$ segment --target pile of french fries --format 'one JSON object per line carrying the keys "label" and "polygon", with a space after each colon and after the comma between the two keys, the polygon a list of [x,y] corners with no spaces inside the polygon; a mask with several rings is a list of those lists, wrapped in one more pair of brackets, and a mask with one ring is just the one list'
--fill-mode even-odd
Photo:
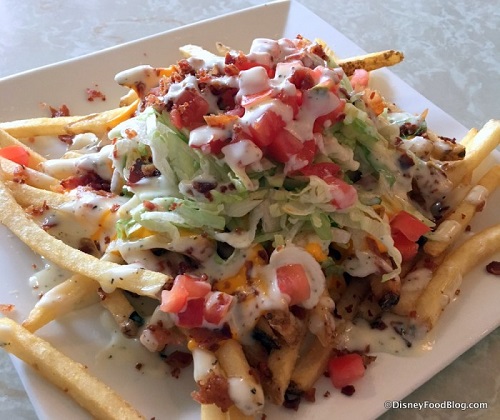
{"label": "pile of french fries", "polygon": [[[32,219],[30,211],[41,206],[57,209],[72,198],[59,188],[60,180],[39,170],[45,158],[30,148],[28,140],[41,136],[56,136],[89,133],[101,136],[136,112],[139,101],[133,91],[121,100],[119,108],[92,115],[29,119],[0,123],[0,148],[20,146],[29,153],[29,162],[24,166],[0,157],[0,221],[35,252],[74,274],[44,295],[21,325],[5,317],[0,319],[0,347],[32,366],[42,375],[69,395],[96,418],[123,419],[143,418],[139,413],[111,389],[89,373],[81,364],[68,358],[35,334],[38,329],[66,314],[73,303],[85,301],[89,304],[100,301],[125,333],[134,308],[127,297],[127,292],[156,299],[169,279],[165,274],[142,269],[122,270],[118,288],[99,300],[98,294],[109,289],[110,273],[119,271],[122,263],[119,257],[100,258],[81,251],[52,236]],[[496,225],[470,237],[459,246],[455,246],[474,216],[482,207],[473,199],[481,190],[481,200],[485,200],[498,186],[500,179],[500,165],[493,166],[476,183],[474,173],[500,142],[500,122],[491,120],[480,130],[471,130],[461,143],[466,147],[464,159],[445,162],[444,171],[455,187],[464,190],[465,198],[446,214],[411,267],[405,267],[400,284],[360,281],[332,285],[330,292],[335,301],[337,312],[345,321],[360,316],[372,319],[382,311],[376,299],[391,290],[399,296],[399,302],[389,310],[415,320],[430,330],[435,326],[443,310],[459,290],[462,277],[475,266],[500,249],[500,225]],[[267,399],[277,404],[283,404],[285,393],[291,387],[299,393],[310,391],[324,371],[335,344],[331,334],[311,336],[302,321],[289,313],[290,319],[280,320],[281,314],[271,314],[260,320],[256,328],[270,336],[278,336],[281,346],[271,350],[267,360],[270,376],[261,384]],[[252,362],[259,357],[250,346],[243,346],[233,338],[222,342],[216,352],[220,367],[228,378],[249,378]],[[357,69],[371,70],[396,64],[404,58],[401,53],[393,50],[338,60],[339,64],[349,76]],[[202,419],[247,418],[233,405],[226,412],[213,404],[202,404]],[[418,288],[411,284],[411,273],[423,264],[434,267],[432,277]],[[318,306],[319,317],[331,315],[329,308]],[[51,295],[65,297],[63,306],[58,299],[50,299]]]}

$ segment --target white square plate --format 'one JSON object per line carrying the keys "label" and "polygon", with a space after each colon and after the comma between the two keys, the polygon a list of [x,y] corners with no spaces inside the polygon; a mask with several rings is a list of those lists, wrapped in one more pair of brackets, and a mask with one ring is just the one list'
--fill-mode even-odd
{"label": "white square plate", "polygon": [[[0,91],[9,101],[0,101],[0,119],[4,121],[46,115],[40,104],[45,103],[55,107],[66,104],[74,115],[100,111],[114,107],[125,92],[113,79],[117,72],[141,64],[165,67],[179,59],[178,47],[188,43],[198,44],[212,50],[216,41],[247,51],[254,37],[295,37],[298,33],[310,39],[322,38],[343,58],[361,53],[361,49],[314,14],[296,2],[283,1],[253,8],[181,28],[79,58],[27,72],[0,81]],[[368,370],[365,378],[356,385],[356,393],[348,398],[332,388],[324,377],[318,384],[315,404],[302,403],[298,412],[267,406],[267,418],[316,419],[372,418],[384,413],[384,400],[398,400],[403,398],[500,325],[497,296],[500,292],[500,282],[486,273],[481,265],[465,279],[460,297],[448,307],[435,330],[435,349],[420,356],[398,357],[381,353]],[[199,406],[191,400],[190,393],[194,388],[190,369],[185,370],[179,379],[170,378],[167,366],[131,340],[114,341],[113,358],[108,358],[112,324],[98,305],[68,316],[43,328],[38,332],[65,353],[88,366],[89,370],[118,391],[148,418],[165,419],[199,419]],[[16,319],[22,320],[34,305],[36,297],[27,280],[33,272],[33,263],[39,267],[44,263],[5,229],[0,227],[0,263],[3,273],[0,285],[0,303],[16,304]],[[373,79],[386,96],[404,109],[416,113],[429,108],[428,125],[435,131],[448,137],[462,138],[466,129],[386,69],[374,72]],[[15,360],[16,367],[40,419],[66,418],[85,419],[89,416],[65,395],[37,376],[32,369]],[[481,221],[472,226],[475,230],[494,222],[498,217],[490,206],[481,215]],[[106,95],[107,101],[87,102],[86,88],[96,88]],[[142,362],[145,368],[137,371],[135,364]],[[327,389],[332,393],[327,399],[323,395]]]}

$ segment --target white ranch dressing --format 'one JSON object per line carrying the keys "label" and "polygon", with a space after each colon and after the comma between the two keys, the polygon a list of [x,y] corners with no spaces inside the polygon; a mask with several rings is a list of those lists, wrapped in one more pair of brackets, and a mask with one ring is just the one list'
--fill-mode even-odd
{"label": "white ranch dressing", "polygon": [[68,178],[82,171],[93,171],[99,175],[102,179],[111,180],[113,174],[113,170],[110,157],[113,149],[113,145],[105,145],[99,152],[93,153],[83,154],[80,156],[69,158],[54,159],[45,161],[40,164],[43,171],[45,173],[60,179]]}
{"label": "white ranch dressing", "polygon": [[44,267],[36,272],[29,279],[29,284],[34,290],[37,294],[44,294],[59,284],[71,277],[73,273],[42,257],[42,259],[44,262]]}
{"label": "white ranch dressing", "polygon": [[[341,338],[342,344],[346,350],[353,351],[368,351],[371,353],[387,353],[402,356],[414,356],[421,355],[428,351],[432,350],[434,340],[432,335],[427,334],[425,328],[414,324],[410,324],[407,318],[400,317],[391,313],[385,313],[382,317],[382,321],[386,328],[382,329],[373,328],[366,320],[360,319],[346,323],[346,328]],[[399,334],[396,330],[400,330]]]}
{"label": "white ranch dressing", "polygon": [[287,310],[291,298],[278,288],[277,271],[279,267],[291,264],[301,264],[308,278],[311,296],[307,299],[297,304],[307,309],[312,309],[319,301],[324,291],[326,281],[320,266],[311,254],[301,248],[289,245],[273,252],[267,265],[254,267],[254,272],[252,276],[255,280],[255,293],[247,295],[246,299],[231,308],[229,322],[231,329],[241,341],[250,342],[249,334],[262,314],[268,311],[277,310]]}

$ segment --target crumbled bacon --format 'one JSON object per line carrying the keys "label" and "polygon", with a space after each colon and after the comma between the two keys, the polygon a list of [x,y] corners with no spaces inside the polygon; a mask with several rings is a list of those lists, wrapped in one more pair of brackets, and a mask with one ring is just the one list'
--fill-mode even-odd
{"label": "crumbled bacon", "polygon": [[198,382],[200,388],[199,391],[195,391],[191,394],[194,400],[202,404],[216,404],[224,413],[234,404],[229,395],[229,385],[226,378],[211,372],[205,380]]}
{"label": "crumbled bacon", "polygon": [[100,100],[104,101],[106,100],[106,96],[101,92],[95,89],[87,88],[86,91],[87,97],[87,101],[92,102],[97,99],[102,99]]}
{"label": "crumbled bacon", "polygon": [[352,396],[355,392],[355,387],[352,385],[346,385],[348,386],[344,386],[341,390],[341,393],[347,396]]}
{"label": "crumbled bacon", "polygon": [[13,181],[16,183],[22,184],[26,183],[27,178],[28,180],[29,175],[27,172],[25,167],[21,165],[17,165],[14,170],[13,175]]}
{"label": "crumbled bacon", "polygon": [[37,206],[33,205],[28,206],[26,209],[26,213],[32,216],[39,216],[49,209],[49,207],[46,202],[45,200],[42,205]]}
{"label": "crumbled bacon", "polygon": [[160,174],[159,170],[152,164],[148,162],[144,162],[142,159],[137,159],[134,163],[130,170],[128,182],[133,184],[139,182],[142,178],[147,177],[159,176]]}
{"label": "crumbled bacon", "polygon": [[64,116],[68,116],[70,115],[70,111],[68,107],[65,105],[64,104],[59,107],[59,109],[57,109],[47,104],[43,104],[48,107],[52,118]]}
{"label": "crumbled bacon", "polygon": [[87,186],[97,191],[102,190],[108,192],[110,191],[110,182],[101,178],[97,173],[91,171],[84,174],[80,175],[73,176],[61,181],[61,186],[67,190],[71,190],[76,188],[80,186]]}
{"label": "crumbled bacon", "polygon": [[74,136],[72,135],[59,135],[58,137],[60,141],[68,145],[72,145],[73,143]]}
{"label": "crumbled bacon", "polygon": [[12,304],[0,304],[0,313],[1,313],[5,315],[11,312],[15,309],[15,306]]}
{"label": "crumbled bacon", "polygon": [[143,203],[144,208],[147,210],[152,211],[156,210],[157,206],[152,202],[148,200],[144,200]]}
{"label": "crumbled bacon", "polygon": [[165,362],[169,365],[171,369],[170,373],[174,378],[178,378],[180,374],[181,370],[189,366],[192,362],[192,357],[191,353],[179,351],[174,351],[165,358]]}
{"label": "crumbled bacon", "polygon": [[494,275],[499,276],[500,276],[500,261],[491,261],[486,267],[487,272]]}
{"label": "crumbled bacon", "polygon": [[189,337],[195,341],[200,348],[205,349],[210,351],[214,351],[218,349],[219,343],[220,341],[225,340],[231,337],[230,331],[224,329],[220,330],[211,330],[204,328],[194,328],[189,330]]}

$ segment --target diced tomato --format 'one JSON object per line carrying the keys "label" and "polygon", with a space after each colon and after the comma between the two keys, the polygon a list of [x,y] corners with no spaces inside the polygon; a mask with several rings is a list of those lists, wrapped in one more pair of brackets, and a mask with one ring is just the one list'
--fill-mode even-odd
{"label": "diced tomato", "polygon": [[302,264],[289,264],[278,267],[276,271],[277,281],[279,290],[290,297],[289,305],[295,305],[308,299],[310,295],[310,286],[308,278],[304,268]]}
{"label": "diced tomato", "polygon": [[271,96],[272,91],[271,87],[270,88],[263,91],[248,95],[243,95],[241,101],[241,106],[246,107],[256,104]]}
{"label": "diced tomato", "polygon": [[369,82],[369,74],[366,70],[362,69],[356,69],[353,74],[350,78],[350,81],[353,87],[356,92],[359,92],[363,90],[368,86]]}
{"label": "diced tomato", "polygon": [[331,186],[331,192],[333,197],[331,203],[339,209],[343,209],[349,207],[355,203],[357,199],[357,190],[351,185],[347,183],[338,177],[340,173],[340,168],[336,163],[331,162],[314,163],[300,170],[304,175],[311,176],[316,176],[324,180],[327,184]]}
{"label": "diced tomato", "polygon": [[211,286],[208,282],[191,277],[187,275],[178,275],[176,278],[179,283],[182,280],[183,287],[188,291],[189,298],[195,298],[204,297],[211,291]]}
{"label": "diced tomato", "polygon": [[313,130],[314,133],[319,133],[323,132],[323,130],[329,126],[334,124],[342,119],[343,114],[345,106],[345,100],[341,100],[339,105],[332,111],[324,115],[317,118],[314,123]]}
{"label": "diced tomato", "polygon": [[304,146],[302,142],[290,132],[283,128],[277,133],[272,142],[267,146],[266,153],[273,159],[281,163],[286,163],[292,156],[297,154],[302,150]]}
{"label": "diced tomato", "polygon": [[391,234],[394,242],[394,245],[398,250],[401,254],[403,261],[408,261],[415,257],[418,251],[418,244],[415,242],[408,239],[404,234],[399,231],[394,231],[393,230]]}
{"label": "diced tomato", "polygon": [[176,100],[170,113],[172,122],[176,128],[180,129],[180,128],[184,127],[191,130],[204,124],[203,116],[207,114],[209,110],[209,103],[195,91],[185,89]]}
{"label": "diced tomato", "polygon": [[427,233],[432,229],[415,217],[409,213],[405,211],[401,211],[392,218],[390,222],[391,230],[401,232],[405,237],[411,241],[416,242],[423,235]]}
{"label": "diced tomato", "polygon": [[257,120],[250,125],[251,140],[261,149],[271,144],[275,139],[278,134],[282,130],[285,125],[285,123],[281,117],[272,111],[267,111],[260,116]]}
{"label": "diced tomato", "polygon": [[30,154],[26,149],[21,146],[11,145],[13,146],[7,146],[0,149],[0,156],[1,156],[16,163],[24,166],[28,166]]}
{"label": "diced tomato", "polygon": [[315,79],[315,75],[312,69],[305,67],[297,67],[289,79],[290,82],[295,85],[297,89],[302,90],[306,90],[314,87],[316,83]]}
{"label": "diced tomato", "polygon": [[297,89],[294,95],[286,94],[284,91],[280,91],[275,97],[285,104],[291,107],[293,111],[293,116],[296,117],[303,102],[303,92],[299,89]]}
{"label": "diced tomato", "polygon": [[339,209],[347,208],[351,206],[356,202],[357,198],[357,190],[351,185],[339,178],[332,177],[326,182],[331,186],[330,190],[333,196],[331,203]]}
{"label": "diced tomato", "polygon": [[228,312],[230,308],[231,304],[233,300],[233,296],[223,292],[217,291],[211,293],[207,299],[206,299],[204,311],[204,317],[206,321],[212,324],[218,325]]}
{"label": "diced tomato", "polygon": [[237,116],[241,118],[245,113],[245,108],[239,105],[236,105],[235,107],[227,111],[226,112],[227,115],[233,115]]}
{"label": "diced tomato", "polygon": [[180,131],[183,127],[183,125],[180,112],[179,112],[178,108],[173,108],[170,112],[170,117],[171,121],[175,128],[176,128]]}
{"label": "diced tomato", "polygon": [[422,235],[430,231],[430,228],[414,216],[405,211],[400,211],[390,220],[391,231],[392,239],[393,237],[395,247],[400,251],[403,261],[408,261],[415,257],[418,251],[418,244],[416,243]]}
{"label": "diced tomato", "polygon": [[203,318],[205,303],[205,298],[201,297],[202,298],[191,299],[187,301],[186,307],[184,311],[178,313],[178,326],[188,328],[192,328],[201,326],[203,322]]}
{"label": "diced tomato", "polygon": [[186,305],[188,296],[188,292],[185,288],[180,286],[176,287],[175,286],[170,290],[163,290],[161,296],[161,303],[160,308],[163,312],[172,313],[176,313],[180,311]]}
{"label": "diced tomato", "polygon": [[302,169],[301,171],[304,175],[309,176],[316,176],[328,182],[331,177],[336,177],[340,172],[340,166],[332,162],[320,162],[322,163],[317,163],[308,166]]}
{"label": "diced tomato", "polygon": [[317,146],[315,140],[311,139],[304,142],[303,145],[302,149],[297,153],[297,159],[306,162],[305,165],[306,166],[310,165],[312,161],[313,161],[317,151]]}
{"label": "diced tomato", "polygon": [[200,298],[205,296],[211,291],[211,285],[204,281],[198,280],[192,277],[185,275],[179,275],[174,279],[174,283],[171,290],[163,290],[161,297],[162,298],[160,308],[164,312],[173,313],[177,313],[182,310],[190,298],[191,299]]}
{"label": "diced tomato", "polygon": [[330,359],[328,366],[329,375],[332,383],[335,388],[341,389],[346,386],[351,385],[364,376],[366,369],[364,365],[362,356],[356,353],[343,355],[334,357]]}

